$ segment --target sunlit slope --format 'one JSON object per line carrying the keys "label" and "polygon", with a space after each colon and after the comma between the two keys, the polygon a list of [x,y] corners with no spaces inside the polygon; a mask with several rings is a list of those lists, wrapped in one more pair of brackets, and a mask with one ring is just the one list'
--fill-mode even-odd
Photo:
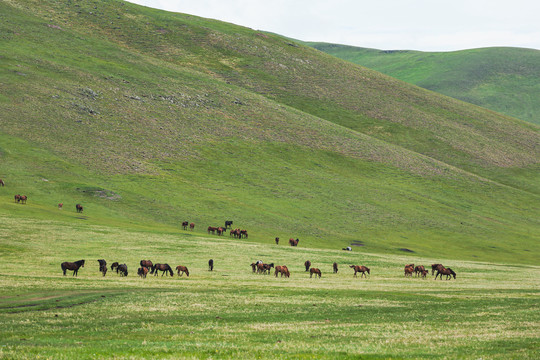
{"label": "sunlit slope", "polygon": [[[2,86],[0,94],[0,175],[8,186],[0,189],[1,213],[8,215],[58,219],[72,225],[80,221],[129,227],[158,227],[175,233],[183,220],[195,221],[198,232],[232,218],[238,227],[247,228],[253,241],[273,241],[273,237],[301,237],[303,246],[337,248],[361,241],[370,252],[396,252],[406,248],[422,255],[442,255],[473,259],[531,262],[538,256],[537,128],[412,86],[293,43],[286,39],[219,22],[144,8],[121,2],[52,2],[13,1],[0,3]],[[31,201],[24,207],[13,202],[13,193],[26,193]],[[86,205],[83,217],[73,212],[76,202]],[[57,211],[56,203],[64,202],[67,211]]]}
{"label": "sunlit slope", "polygon": [[449,52],[425,52],[401,50],[388,51],[322,43],[307,43],[312,47],[337,57],[381,72],[404,81],[474,104],[539,125],[540,123],[540,51],[534,49],[512,48],[483,48]]}

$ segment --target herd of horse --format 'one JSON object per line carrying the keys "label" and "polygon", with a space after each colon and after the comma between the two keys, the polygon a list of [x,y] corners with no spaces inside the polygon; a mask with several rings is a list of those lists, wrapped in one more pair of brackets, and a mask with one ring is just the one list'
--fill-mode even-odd
{"label": "herd of horse", "polygon": [[[158,276],[158,271],[161,271],[161,276],[166,274],[172,277],[174,273],[170,265],[157,263],[155,264],[148,260],[141,260],[137,273],[142,278],[146,278],[148,273]],[[286,265],[282,265],[274,266],[274,263],[265,263],[259,260],[250,264],[253,273],[264,274],[270,274],[273,267],[275,276],[290,278],[290,272]],[[450,268],[446,268],[441,264],[431,264],[432,276],[436,270],[435,281],[439,276],[442,281],[442,276],[445,275],[447,280],[452,278],[456,279],[456,273]],[[404,272],[406,277],[412,277],[413,272],[417,278],[418,276],[425,278],[428,272],[423,265],[406,264]],[[65,277],[67,269],[73,271],[73,276],[77,276],[79,268],[84,266],[86,260],[79,260],[74,262],[64,262],[60,265]],[[320,269],[311,267],[312,262],[308,260],[304,263],[305,271],[310,273],[310,277],[321,278],[322,274]],[[370,268],[362,265],[349,265],[354,271],[353,277],[357,277],[357,273],[361,273],[361,277],[367,277],[366,273],[370,276]],[[126,264],[121,264],[114,262],[111,266],[111,270],[122,276],[128,276],[128,269]],[[107,272],[107,262],[103,259],[98,259],[99,271],[105,276]],[[189,278],[189,271],[187,267],[179,264],[176,268],[178,276],[182,276],[185,274]],[[213,259],[208,260],[209,271],[213,271],[214,267]],[[333,273],[338,273],[338,265],[335,261],[333,264]]]}

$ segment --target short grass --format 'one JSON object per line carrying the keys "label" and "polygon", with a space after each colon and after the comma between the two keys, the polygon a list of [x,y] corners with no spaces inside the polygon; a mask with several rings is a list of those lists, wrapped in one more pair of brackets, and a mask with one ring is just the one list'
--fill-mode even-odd
{"label": "short grass", "polygon": [[540,51],[536,49],[510,48],[487,48],[435,53],[403,50],[389,51],[321,43],[307,43],[311,46],[329,54],[378,71],[407,82],[511,116],[536,124],[540,124],[540,88],[539,84],[540,72]]}
{"label": "short grass", "polygon": [[[411,255],[376,255],[357,247],[351,252],[276,245],[270,240],[265,243],[225,239],[187,232],[164,233],[157,231],[139,231],[84,224],[74,225],[52,220],[38,220],[1,216],[2,248],[0,259],[4,265],[0,271],[0,284],[4,292],[0,298],[0,318],[3,325],[0,331],[0,357],[17,359],[36,358],[266,358],[455,358],[518,359],[537,358],[540,350],[538,300],[539,267],[470,262],[446,258],[424,258]],[[439,261],[453,268],[459,276],[451,281],[403,277],[403,264],[412,262],[426,265]],[[191,277],[150,277],[145,280],[136,277],[136,269],[141,258],[190,268]],[[253,274],[249,264],[258,259],[288,266],[292,273],[289,279]],[[104,279],[98,271],[98,258],[127,263],[130,273],[126,279],[110,271]],[[77,278],[61,275],[60,262],[86,259]],[[349,264],[364,264],[372,269],[368,279],[353,278]],[[303,269],[303,262],[308,259],[322,270],[322,279],[310,279]],[[209,272],[206,267],[209,257],[215,260],[215,272]],[[337,275],[330,272],[334,260],[341,267]]]}

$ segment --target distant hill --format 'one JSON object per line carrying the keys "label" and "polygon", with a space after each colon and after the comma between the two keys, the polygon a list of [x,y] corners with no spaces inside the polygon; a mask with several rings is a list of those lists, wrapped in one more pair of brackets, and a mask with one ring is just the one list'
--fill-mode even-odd
{"label": "distant hill", "polygon": [[[532,263],[539,257],[539,126],[441,95],[337,58],[285,38],[217,21],[147,8],[116,0],[91,2],[14,0],[0,4],[0,176],[7,183],[0,191],[0,214],[14,223],[21,217],[76,226],[82,221],[93,224],[176,232],[184,220],[196,222],[195,236],[228,220],[249,232],[249,241],[263,242],[298,237],[304,247],[341,248],[354,243],[369,252],[392,253],[412,251],[421,256]],[[28,194],[28,205],[15,204],[13,194]],[[74,213],[76,202],[84,205],[84,214]],[[63,201],[65,212],[56,208]]]}
{"label": "distant hill", "polygon": [[503,47],[485,48],[448,52],[426,52],[399,50],[395,51],[387,51],[324,43],[309,42],[308,45],[339,58],[376,70],[415,85],[533,123],[540,124],[540,50]]}

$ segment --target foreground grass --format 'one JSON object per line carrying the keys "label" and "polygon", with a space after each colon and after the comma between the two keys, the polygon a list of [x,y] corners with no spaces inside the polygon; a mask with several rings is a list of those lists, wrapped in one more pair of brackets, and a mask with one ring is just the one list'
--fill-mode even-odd
{"label": "foreground grass", "polygon": [[[3,216],[0,259],[5,266],[0,269],[0,316],[3,326],[0,332],[0,357],[7,358],[229,358],[417,358],[435,357],[456,358],[537,358],[539,353],[538,275],[540,268],[532,266],[514,266],[401,256],[391,256],[362,253],[360,248],[350,252],[321,249],[291,248],[284,245],[260,244],[181,232],[175,234],[85,225],[67,226],[61,222],[18,219]],[[457,281],[404,279],[402,273],[403,264],[413,262],[427,265],[436,261],[451,266],[458,274]],[[190,269],[191,277],[153,277],[143,280],[135,276],[139,260],[143,258],[176,266],[181,263]],[[287,265],[293,275],[288,279],[252,274],[249,264],[256,259]],[[125,279],[110,271],[104,279],[98,271],[98,258],[127,263],[131,274]],[[59,264],[63,261],[74,261],[84,257],[87,262],[77,278],[62,276]],[[371,268],[371,276],[366,279],[354,279],[347,264],[364,264]],[[322,279],[310,279],[303,269],[303,262],[308,259],[324,273]],[[215,272],[206,271],[208,258],[215,259]],[[339,274],[331,274],[331,265],[335,261],[340,264]]]}

